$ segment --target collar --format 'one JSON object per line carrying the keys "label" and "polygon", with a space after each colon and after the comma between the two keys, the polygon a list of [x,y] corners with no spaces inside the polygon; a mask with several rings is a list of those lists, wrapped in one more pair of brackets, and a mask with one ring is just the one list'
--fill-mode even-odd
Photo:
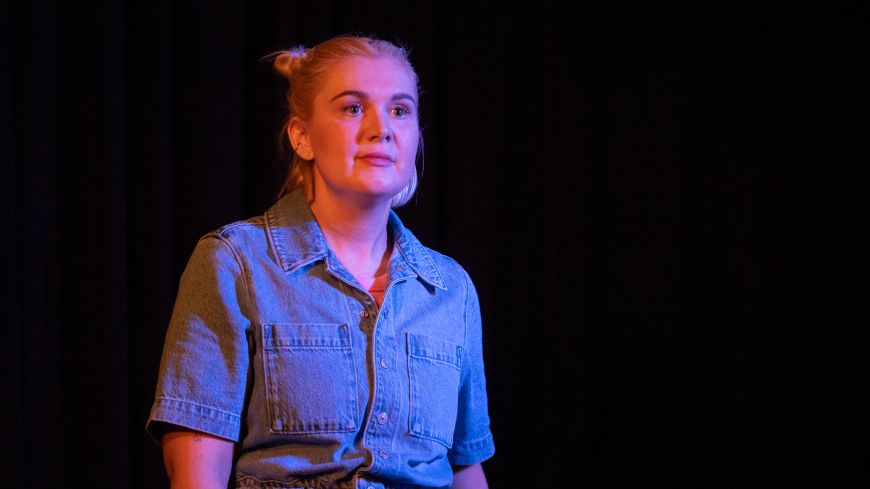
{"label": "collar", "polygon": [[[325,238],[300,188],[280,198],[264,215],[269,242],[284,272],[289,273],[316,261],[328,259],[330,252]],[[429,252],[409,230],[405,228],[395,211],[391,209],[387,224],[394,240],[394,248],[420,278],[433,286],[446,290],[446,285]],[[394,251],[393,260],[397,257]]]}

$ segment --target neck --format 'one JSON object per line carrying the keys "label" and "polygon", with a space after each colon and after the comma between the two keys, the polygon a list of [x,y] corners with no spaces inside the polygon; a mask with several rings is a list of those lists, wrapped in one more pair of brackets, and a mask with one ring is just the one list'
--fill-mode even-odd
{"label": "neck", "polygon": [[357,278],[368,278],[385,272],[391,249],[387,228],[390,207],[388,202],[364,207],[334,198],[326,192],[316,192],[314,201],[311,205],[311,209],[330,247],[338,256],[344,266],[350,270]]}

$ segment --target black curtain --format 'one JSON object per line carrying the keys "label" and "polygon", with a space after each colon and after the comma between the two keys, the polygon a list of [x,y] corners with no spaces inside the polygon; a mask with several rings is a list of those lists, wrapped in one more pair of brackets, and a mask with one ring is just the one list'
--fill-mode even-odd
{"label": "black curtain", "polygon": [[459,260],[470,271],[481,296],[492,423],[498,453],[484,465],[492,487],[764,487],[865,487],[866,410],[859,402],[867,384],[860,372],[867,337],[866,80],[858,77],[867,67],[866,17],[844,7],[736,6],[730,2],[628,6],[599,2],[478,5],[472,2],[123,1],[79,2],[33,0],[6,3],[2,10],[0,93],[2,97],[3,301],[5,477],[7,487],[167,487],[160,451],[144,434],[164,337],[179,277],[198,237],[223,224],[262,213],[275,199],[287,165],[277,151],[285,85],[260,58],[277,49],[314,44],[340,33],[369,34],[408,44],[421,80],[426,163],[419,196],[399,213],[424,243]]}

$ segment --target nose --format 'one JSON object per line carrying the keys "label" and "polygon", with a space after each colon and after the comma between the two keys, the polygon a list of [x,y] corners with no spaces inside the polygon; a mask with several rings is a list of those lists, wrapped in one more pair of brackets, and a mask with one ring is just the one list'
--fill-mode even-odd
{"label": "nose", "polygon": [[388,118],[383,114],[379,113],[379,111],[371,111],[367,114],[368,118],[366,130],[367,139],[371,141],[383,141],[381,140],[391,141],[392,135]]}

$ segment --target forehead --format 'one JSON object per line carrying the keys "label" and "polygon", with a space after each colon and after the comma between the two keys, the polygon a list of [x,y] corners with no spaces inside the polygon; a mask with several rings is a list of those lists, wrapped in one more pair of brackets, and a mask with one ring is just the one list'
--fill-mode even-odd
{"label": "forehead", "polygon": [[336,95],[347,90],[355,90],[367,93],[371,98],[383,98],[387,99],[397,93],[406,93],[416,97],[417,93],[415,80],[413,75],[408,68],[399,62],[390,58],[349,57],[336,63],[325,74],[322,87],[317,97],[322,102],[327,102]]}

